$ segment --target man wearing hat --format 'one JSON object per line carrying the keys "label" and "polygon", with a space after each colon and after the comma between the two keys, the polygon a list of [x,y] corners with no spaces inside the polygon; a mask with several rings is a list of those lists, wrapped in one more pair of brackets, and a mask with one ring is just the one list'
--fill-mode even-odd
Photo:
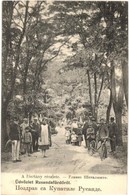
{"label": "man wearing hat", "polygon": [[33,152],[37,152],[38,150],[38,141],[40,129],[40,124],[39,126],[38,119],[36,118],[34,118],[34,121],[31,127],[32,141]]}
{"label": "man wearing hat", "polygon": [[107,137],[108,138],[109,137],[109,133],[107,124],[105,123],[105,119],[103,118],[100,119],[100,124],[98,128],[97,138],[99,142],[100,141]]}
{"label": "man wearing hat", "polygon": [[85,119],[85,120],[82,130],[82,134],[84,135],[85,145],[86,149],[87,147],[87,130],[89,126],[89,120],[87,116]]}
{"label": "man wearing hat", "polygon": [[9,136],[12,142],[12,161],[14,162],[18,162],[22,161],[20,159],[20,142],[21,138],[20,127],[18,123],[18,119],[19,118],[15,117],[13,122],[10,126],[10,131]]}
{"label": "man wearing hat", "polygon": [[95,132],[95,138],[98,130],[98,127],[96,121],[94,117],[92,117],[91,120],[92,122],[92,126]]}
{"label": "man wearing hat", "polygon": [[110,123],[108,129],[109,127],[109,136],[110,140],[111,152],[114,153],[116,149],[116,142],[117,130],[117,126],[115,122],[114,121],[114,117],[111,117],[110,119]]}

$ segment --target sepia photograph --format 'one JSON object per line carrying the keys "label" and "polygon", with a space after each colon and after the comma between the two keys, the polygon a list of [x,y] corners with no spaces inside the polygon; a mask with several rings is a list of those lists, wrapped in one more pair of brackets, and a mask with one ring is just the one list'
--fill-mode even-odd
{"label": "sepia photograph", "polygon": [[[119,183],[115,182],[118,181],[127,185],[127,160],[128,138],[128,1],[35,1],[5,1],[1,2],[2,12],[2,57],[1,64],[2,70],[1,118],[1,166],[3,195],[13,195],[17,194],[21,195],[27,192],[37,194],[38,189],[38,185],[43,184],[39,194],[50,191],[60,194],[65,194],[65,191],[75,194],[74,191],[85,194],[98,192],[103,193],[101,187],[96,187],[99,182],[108,180],[108,176],[115,178],[114,183],[114,187],[118,185],[117,191],[112,191],[113,195],[119,195],[127,194],[127,186],[123,187],[125,192],[119,190]],[[76,184],[76,180],[85,183],[92,179],[96,183],[94,188],[90,188],[90,185],[84,187],[79,184],[78,189],[71,182]],[[15,192],[6,192],[5,186],[9,184],[6,183],[5,174],[7,179],[15,189]],[[54,183],[50,185],[48,191],[45,178],[49,180],[49,184]],[[16,177],[13,184],[12,180],[15,174],[20,174],[20,177]],[[110,181],[107,181],[108,186],[107,195],[110,188]],[[62,174],[67,176],[60,178]]]}

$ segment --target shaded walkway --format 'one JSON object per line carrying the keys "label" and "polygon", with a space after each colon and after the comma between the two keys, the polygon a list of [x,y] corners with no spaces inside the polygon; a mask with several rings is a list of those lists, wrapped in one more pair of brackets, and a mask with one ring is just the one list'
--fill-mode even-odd
{"label": "shaded walkway", "polygon": [[31,155],[31,157],[24,156],[24,155],[21,157],[22,161],[21,163],[12,163],[11,161],[5,162],[2,163],[2,168],[1,166],[2,171],[11,172],[16,172],[47,173],[70,173],[75,174],[73,173],[79,174],[92,173],[101,174],[105,174],[126,173],[126,169],[125,165],[120,162],[115,158],[108,154],[108,158],[103,161],[100,160],[98,152],[92,156],[89,156],[88,152],[87,154],[87,149],[84,148],[84,144],[83,142],[81,147],[77,146],[67,145],[65,143],[64,129],[62,128],[58,128],[58,134],[52,137],[53,144],[51,148],[47,152],[47,158],[42,158],[41,152],[38,152]]}

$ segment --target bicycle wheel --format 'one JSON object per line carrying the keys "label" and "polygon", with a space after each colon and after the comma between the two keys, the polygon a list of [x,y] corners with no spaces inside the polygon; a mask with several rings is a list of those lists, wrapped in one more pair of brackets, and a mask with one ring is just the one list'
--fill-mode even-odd
{"label": "bicycle wheel", "polygon": [[104,159],[107,158],[107,148],[105,144],[103,147],[103,157]]}
{"label": "bicycle wheel", "polygon": [[102,161],[104,159],[107,158],[107,149],[105,144],[102,144],[100,152],[100,157]]}
{"label": "bicycle wheel", "polygon": [[88,152],[91,156],[94,154],[95,148],[95,141],[93,139],[90,143],[89,149]]}

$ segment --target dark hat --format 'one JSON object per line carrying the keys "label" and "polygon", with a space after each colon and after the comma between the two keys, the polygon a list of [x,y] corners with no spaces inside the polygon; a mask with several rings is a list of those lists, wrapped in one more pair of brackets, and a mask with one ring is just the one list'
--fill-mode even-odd
{"label": "dark hat", "polygon": [[77,121],[77,118],[73,118],[73,121]]}
{"label": "dark hat", "polygon": [[68,124],[67,126],[66,124],[65,129],[67,129],[71,128]]}
{"label": "dark hat", "polygon": [[24,129],[26,130],[30,130],[30,127],[28,126]]}
{"label": "dark hat", "polygon": [[41,120],[43,121],[47,121],[48,119],[49,118],[45,117]]}
{"label": "dark hat", "polygon": [[18,121],[19,120],[18,117],[14,117],[13,120]]}

